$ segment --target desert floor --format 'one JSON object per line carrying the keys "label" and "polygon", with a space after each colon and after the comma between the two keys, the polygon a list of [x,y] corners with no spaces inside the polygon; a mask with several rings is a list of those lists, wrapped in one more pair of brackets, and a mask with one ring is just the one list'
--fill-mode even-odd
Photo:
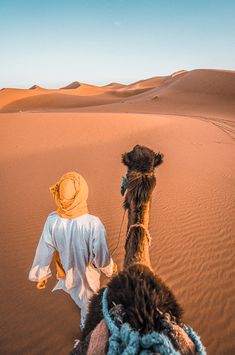
{"label": "desert floor", "polygon": [[[1,316],[0,320],[1,354],[51,354],[63,355],[68,353],[73,345],[73,340],[79,336],[80,313],[68,295],[60,291],[50,293],[56,279],[51,278],[45,290],[37,290],[34,283],[28,282],[28,274],[45,219],[54,206],[49,193],[49,188],[64,172],[74,170],[80,172],[86,179],[90,188],[89,203],[89,212],[100,217],[107,229],[108,243],[111,251],[115,248],[123,212],[120,191],[121,176],[125,173],[125,168],[121,163],[121,154],[131,149],[136,144],[143,144],[165,154],[164,163],[157,170],[157,183],[151,207],[150,232],[152,237],[151,258],[154,269],[174,292],[185,311],[185,322],[190,325],[200,334],[209,354],[235,354],[235,306],[234,241],[235,219],[234,195],[235,159],[234,141],[228,131],[208,120],[184,115],[176,115],[127,113],[67,112],[47,113],[19,112],[15,113],[4,113],[0,114],[1,136],[1,258],[1,285],[0,294]],[[114,258],[121,269],[124,253],[125,227],[124,223],[121,242]]]}

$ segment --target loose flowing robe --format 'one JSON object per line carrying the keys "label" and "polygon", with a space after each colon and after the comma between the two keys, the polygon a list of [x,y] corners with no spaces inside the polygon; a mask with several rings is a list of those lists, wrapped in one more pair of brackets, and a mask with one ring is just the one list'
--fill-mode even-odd
{"label": "loose flowing robe", "polygon": [[52,276],[50,266],[55,250],[58,250],[61,263],[66,274],[64,279],[60,279],[52,291],[61,289],[70,294],[72,298],[81,309],[81,315],[83,322],[86,315],[86,311],[89,300],[93,294],[99,290],[100,286],[100,270],[110,277],[113,271],[113,262],[108,250],[106,240],[106,232],[104,227],[99,218],[89,214],[70,219],[60,217],[55,211],[49,214],[44,227],[36,252],[35,257],[29,275],[29,280],[39,282]]}

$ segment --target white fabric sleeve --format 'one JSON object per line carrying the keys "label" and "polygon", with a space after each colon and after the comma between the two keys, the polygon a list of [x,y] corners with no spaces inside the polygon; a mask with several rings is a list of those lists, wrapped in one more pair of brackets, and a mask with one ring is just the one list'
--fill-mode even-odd
{"label": "white fabric sleeve", "polygon": [[93,251],[92,249],[93,258],[92,263],[99,269],[108,277],[111,277],[113,272],[113,268],[114,264],[112,259],[108,250],[106,239],[106,231],[104,226],[99,219],[99,222],[95,224],[93,231]]}
{"label": "white fabric sleeve", "polygon": [[50,268],[51,261],[52,261],[55,249],[52,242],[52,239],[49,226],[49,220],[47,219],[45,223],[44,228],[39,241],[36,251],[33,263],[29,273],[29,280],[32,281],[38,282],[47,279],[52,276]]}

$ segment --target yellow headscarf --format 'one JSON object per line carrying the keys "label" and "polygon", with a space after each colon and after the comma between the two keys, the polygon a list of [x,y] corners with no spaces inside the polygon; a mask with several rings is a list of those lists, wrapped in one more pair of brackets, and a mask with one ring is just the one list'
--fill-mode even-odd
{"label": "yellow headscarf", "polygon": [[57,183],[50,187],[50,191],[57,206],[57,214],[64,218],[73,218],[78,217],[84,214],[88,213],[87,203],[88,193],[88,186],[85,180],[81,175],[76,172],[69,172],[64,174]]}

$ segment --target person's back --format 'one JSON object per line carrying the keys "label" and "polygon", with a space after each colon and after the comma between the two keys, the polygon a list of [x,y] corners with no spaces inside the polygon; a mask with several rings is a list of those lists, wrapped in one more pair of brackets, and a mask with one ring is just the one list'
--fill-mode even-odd
{"label": "person's back", "polygon": [[83,324],[85,319],[87,304],[93,293],[97,292],[100,286],[100,269],[109,277],[113,274],[113,261],[109,254],[106,242],[106,234],[104,226],[98,217],[89,214],[87,207],[88,188],[84,179],[77,173],[72,172],[63,175],[59,182],[52,187],[51,191],[58,208],[56,212],[50,213],[45,223],[44,228],[37,249],[33,264],[29,274],[29,280],[37,282],[38,288],[44,288],[47,280],[51,275],[50,265],[54,255],[56,260],[57,270],[57,276],[59,280],[53,290],[62,289],[69,294],[81,309],[81,323]]}

